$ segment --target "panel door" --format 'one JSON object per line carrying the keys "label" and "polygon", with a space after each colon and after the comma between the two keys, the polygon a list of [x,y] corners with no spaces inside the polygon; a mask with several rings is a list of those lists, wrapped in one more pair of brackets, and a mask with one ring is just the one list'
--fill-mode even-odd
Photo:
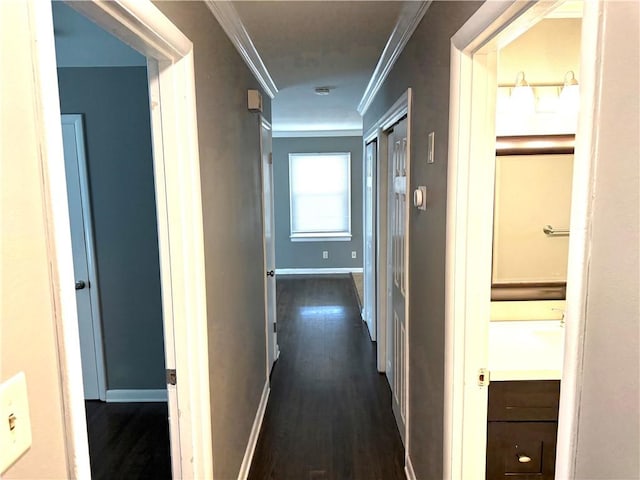
{"label": "panel door", "polygon": [[97,300],[97,286],[94,278],[90,279],[91,243],[91,223],[86,175],[86,160],[84,156],[84,136],[82,130],[82,120],[80,115],[62,115],[62,123],[63,143],[70,221],[73,261],[76,286],[76,298],[81,354],[81,359],[85,399],[90,400],[100,399],[101,382],[99,376],[102,372],[101,347],[99,318],[94,318],[97,313],[98,305],[94,305]]}
{"label": "panel door", "polygon": [[261,123],[261,146],[263,193],[263,221],[265,268],[266,321],[267,351],[267,369],[269,374],[278,357],[279,351],[277,342],[276,321],[276,291],[275,268],[275,234],[274,211],[273,183],[272,141],[271,128],[264,119]]}
{"label": "panel door", "polygon": [[377,324],[376,311],[376,286],[377,282],[376,275],[376,188],[376,168],[377,142],[375,141],[366,145],[365,155],[364,176],[364,253],[363,257],[364,263],[364,319],[367,325],[372,340],[376,341]]}
{"label": "panel door", "polygon": [[391,350],[392,374],[390,380],[394,415],[404,443],[407,406],[407,342],[406,313],[407,267],[406,255],[407,247],[407,125],[406,118],[395,126],[389,137],[389,207],[388,211],[389,221],[388,237],[389,260],[389,313],[388,318],[391,328]]}

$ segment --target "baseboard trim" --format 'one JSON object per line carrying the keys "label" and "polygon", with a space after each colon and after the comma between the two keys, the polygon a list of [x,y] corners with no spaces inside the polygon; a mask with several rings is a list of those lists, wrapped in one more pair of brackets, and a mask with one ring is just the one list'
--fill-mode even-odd
{"label": "baseboard trim", "polygon": [[269,396],[270,390],[268,378],[264,386],[261,398],[251,431],[249,439],[238,477],[238,480],[246,480],[248,476],[257,443]]}
{"label": "baseboard trim", "polygon": [[406,458],[406,462],[404,470],[405,470],[405,473],[407,480],[416,480],[415,472],[414,471],[410,457],[407,454]]}
{"label": "baseboard trim", "polygon": [[106,391],[106,402],[111,403],[134,402],[166,402],[168,398],[166,389],[115,389]]}
{"label": "baseboard trim", "polygon": [[300,275],[323,274],[338,274],[359,273],[363,273],[363,268],[353,268],[348,267],[344,268],[288,268],[276,269],[276,275]]}

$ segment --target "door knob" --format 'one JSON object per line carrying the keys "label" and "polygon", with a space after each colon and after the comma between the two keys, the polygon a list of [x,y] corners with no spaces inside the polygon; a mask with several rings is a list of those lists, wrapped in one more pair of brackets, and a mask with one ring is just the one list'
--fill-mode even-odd
{"label": "door knob", "polygon": [[273,277],[275,276],[275,272],[274,270],[270,270],[266,272],[266,275],[269,277]]}
{"label": "door knob", "polygon": [[79,290],[83,289],[87,286],[85,282],[81,280],[75,282],[75,290]]}
{"label": "door knob", "polygon": [[518,461],[521,463],[527,463],[531,462],[532,458],[528,456],[523,454],[519,454],[518,457]]}

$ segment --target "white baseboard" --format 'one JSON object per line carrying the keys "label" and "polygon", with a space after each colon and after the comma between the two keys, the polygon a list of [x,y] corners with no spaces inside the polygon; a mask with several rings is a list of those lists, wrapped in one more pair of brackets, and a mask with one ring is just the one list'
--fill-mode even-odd
{"label": "white baseboard", "polygon": [[405,473],[407,480],[416,480],[416,478],[414,470],[409,456],[408,455],[406,456]]}
{"label": "white baseboard", "polygon": [[363,273],[363,268],[353,268],[348,267],[344,268],[290,268],[276,269],[276,275],[299,275],[322,274],[335,274],[358,273]]}
{"label": "white baseboard", "polygon": [[112,403],[133,402],[167,402],[167,389],[117,389],[115,390],[106,390],[106,402]]}
{"label": "white baseboard", "polygon": [[249,440],[247,446],[238,477],[238,480],[246,480],[248,476],[258,439],[270,392],[269,381],[268,378],[265,383],[262,395],[250,434]]}

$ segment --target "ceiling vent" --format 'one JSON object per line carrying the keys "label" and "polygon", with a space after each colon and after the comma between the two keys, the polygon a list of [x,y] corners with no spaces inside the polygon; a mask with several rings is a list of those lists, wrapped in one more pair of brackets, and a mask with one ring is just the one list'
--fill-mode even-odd
{"label": "ceiling vent", "polygon": [[320,87],[315,87],[315,89],[314,90],[317,95],[325,96],[330,94],[332,89],[336,87],[322,86]]}

